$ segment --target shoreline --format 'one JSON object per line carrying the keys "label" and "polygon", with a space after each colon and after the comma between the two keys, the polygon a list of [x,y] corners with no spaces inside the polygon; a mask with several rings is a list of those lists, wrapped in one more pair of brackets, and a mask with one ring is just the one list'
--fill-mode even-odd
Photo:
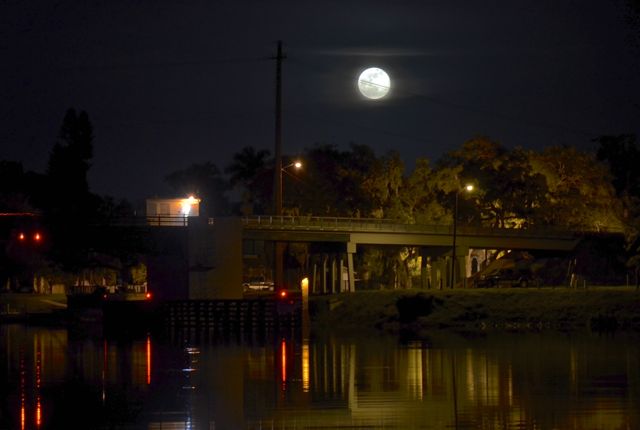
{"label": "shoreline", "polygon": [[382,332],[418,334],[435,330],[451,330],[475,332],[492,331],[533,331],[550,330],[573,331],[583,330],[602,331],[640,331],[640,292],[633,287],[595,287],[584,289],[546,287],[533,289],[481,289],[368,291],[330,296],[317,296],[312,299],[312,324],[315,330],[339,329],[344,330],[374,329]]}
{"label": "shoreline", "polygon": [[[513,288],[493,289],[398,290],[364,291],[310,297],[310,323],[313,332],[363,332],[419,335],[436,330],[474,332],[505,331],[527,331],[534,332],[546,330],[575,331],[585,330],[598,331],[640,331],[640,291],[632,287],[593,287],[585,289],[544,287],[523,289]],[[66,304],[66,295],[0,294],[1,314],[0,322],[17,322],[50,323],[60,319]]]}

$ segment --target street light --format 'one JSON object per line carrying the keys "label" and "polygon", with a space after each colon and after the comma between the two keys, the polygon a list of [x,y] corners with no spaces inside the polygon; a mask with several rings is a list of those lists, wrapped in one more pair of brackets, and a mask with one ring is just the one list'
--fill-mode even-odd
{"label": "street light", "polygon": [[[277,183],[275,203],[275,208],[276,216],[280,218],[280,222],[282,222],[283,198],[283,172],[289,173],[285,170],[293,166],[296,170],[302,168],[302,163],[297,160],[283,167],[281,158],[276,164],[276,169],[279,167],[277,179]],[[283,282],[283,260],[284,248],[282,242],[275,242],[275,272],[274,283],[277,289],[279,286],[281,289]]]}
{"label": "street light", "polygon": [[[455,284],[455,276],[456,254],[456,245],[457,229],[458,207],[458,197],[461,190],[458,186],[455,191],[455,198],[453,218],[453,230],[452,251],[451,274],[451,288],[454,288]],[[471,192],[474,190],[474,186],[471,184],[466,184],[462,189],[462,191]]]}
{"label": "street light", "polygon": [[286,170],[291,167],[293,167],[298,171],[302,166],[302,161],[297,160],[284,166],[280,170],[280,176],[279,185],[280,185],[278,202],[279,206],[277,209],[277,214],[282,215],[284,195],[283,197],[283,181],[282,174],[287,173],[289,174]]}

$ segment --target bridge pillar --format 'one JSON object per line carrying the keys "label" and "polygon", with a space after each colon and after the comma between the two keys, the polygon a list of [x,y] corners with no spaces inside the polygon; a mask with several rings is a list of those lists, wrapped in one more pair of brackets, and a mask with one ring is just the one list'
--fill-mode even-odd
{"label": "bridge pillar", "polygon": [[352,242],[347,242],[347,260],[348,282],[348,292],[355,292],[355,275],[353,259],[353,254],[356,253],[356,243]]}
{"label": "bridge pillar", "polygon": [[336,284],[337,278],[337,265],[336,256],[332,254],[331,259],[331,293],[333,294],[337,292]]}
{"label": "bridge pillar", "polygon": [[425,248],[421,246],[420,251],[421,262],[420,267],[420,289],[428,289],[430,285],[429,279],[428,266],[428,256]]}
{"label": "bridge pillar", "polygon": [[322,273],[321,277],[322,289],[322,293],[325,294],[327,293],[327,269],[328,257],[327,255],[323,255],[322,260]]}
{"label": "bridge pillar", "polygon": [[339,257],[338,261],[337,272],[338,290],[340,293],[344,292],[345,288],[344,287],[343,274],[344,262],[342,253]]}
{"label": "bridge pillar", "polygon": [[466,264],[468,259],[469,251],[469,246],[456,246],[456,259],[454,267],[455,273],[455,277],[456,285],[459,285],[466,288],[466,279],[467,269]]}
{"label": "bridge pillar", "polygon": [[445,270],[446,266],[446,259],[439,257],[440,258],[435,258],[431,257],[431,284],[433,288],[438,289],[445,285],[446,285],[446,275],[447,271]]}

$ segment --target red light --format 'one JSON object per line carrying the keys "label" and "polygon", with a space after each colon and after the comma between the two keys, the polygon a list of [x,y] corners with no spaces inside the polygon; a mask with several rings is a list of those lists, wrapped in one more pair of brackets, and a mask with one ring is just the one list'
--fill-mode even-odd
{"label": "red light", "polygon": [[18,239],[22,241],[25,240],[25,236],[24,233],[20,233],[18,237],[20,238]]}
{"label": "red light", "polygon": [[150,292],[147,292],[145,296],[146,298],[147,299],[151,299],[152,296]]}
{"label": "red light", "polygon": [[37,243],[38,242],[41,240],[41,236],[39,232],[37,232],[36,234],[35,232],[34,239]]}
{"label": "red light", "polygon": [[287,292],[285,290],[281,290],[279,294],[281,298],[286,298],[287,296]]}

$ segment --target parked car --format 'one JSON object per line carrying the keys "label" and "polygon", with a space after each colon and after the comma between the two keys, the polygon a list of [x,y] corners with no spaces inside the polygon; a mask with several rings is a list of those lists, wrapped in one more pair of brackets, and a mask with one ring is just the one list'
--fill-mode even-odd
{"label": "parked car", "polygon": [[505,269],[489,273],[483,273],[474,279],[474,286],[478,288],[503,287],[518,287],[525,288],[534,284],[537,282],[530,272],[527,270],[521,270]]}
{"label": "parked car", "polygon": [[243,287],[245,291],[274,291],[274,284],[272,281],[268,281],[261,277],[252,278],[247,282],[243,283]]}
{"label": "parked car", "polygon": [[504,287],[518,287],[525,288],[533,285],[537,285],[538,281],[531,270],[532,258],[513,258],[513,256],[508,256],[492,262],[483,270],[473,276],[472,281],[474,287],[479,288]]}

